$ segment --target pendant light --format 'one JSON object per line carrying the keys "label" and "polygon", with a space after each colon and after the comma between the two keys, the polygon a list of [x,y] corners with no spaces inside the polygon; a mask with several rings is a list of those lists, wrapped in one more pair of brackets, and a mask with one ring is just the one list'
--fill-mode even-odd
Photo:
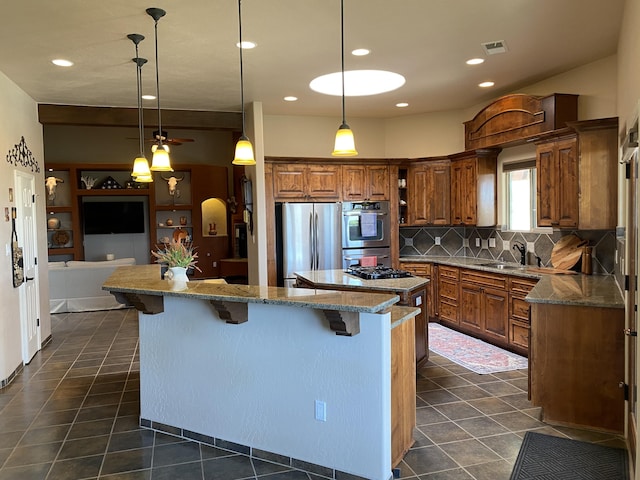
{"label": "pendant light", "polygon": [[245,133],[245,115],[244,98],[243,75],[243,55],[242,32],[241,5],[241,0],[238,0],[239,39],[240,61],[241,100],[242,116],[242,133],[236,145],[234,158],[231,164],[238,165],[256,165],[252,145]]}
{"label": "pendant light", "polygon": [[341,71],[342,93],[342,122],[336,134],[333,154],[331,155],[344,157],[349,156],[355,156],[358,154],[355,148],[355,143],[353,133],[346,122],[345,107],[345,79],[344,56],[344,0],[341,0]]}
{"label": "pendant light", "polygon": [[158,40],[157,29],[159,19],[166,15],[166,11],[159,8],[148,8],[145,12],[154,19],[155,49],[156,84],[156,92],[158,116],[158,129],[160,133],[157,137],[158,142],[152,149],[153,153],[152,164],[150,168],[151,171],[173,171],[170,162],[169,154],[168,150],[162,142],[163,138],[162,134],[161,111],[160,103],[159,80],[158,55]]}
{"label": "pendant light", "polygon": [[138,45],[145,37],[139,34],[130,34],[126,36],[135,44],[136,57],[131,60],[136,64],[137,90],[138,123],[139,133],[139,143],[140,151],[138,156],[134,161],[133,170],[131,174],[135,182],[146,183],[154,182],[153,181],[148,161],[145,156],[144,151],[144,137],[143,114],[141,94],[142,88],[142,67],[147,61],[147,59],[138,57]]}

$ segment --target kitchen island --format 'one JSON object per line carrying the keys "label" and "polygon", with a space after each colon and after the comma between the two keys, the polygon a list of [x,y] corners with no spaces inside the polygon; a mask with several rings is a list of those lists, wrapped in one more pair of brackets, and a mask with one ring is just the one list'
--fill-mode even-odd
{"label": "kitchen island", "polygon": [[391,378],[391,334],[406,325],[413,332],[413,318],[418,310],[395,306],[399,296],[386,293],[372,293],[355,296],[347,292],[223,284],[209,280],[192,281],[180,287],[160,278],[160,265],[119,267],[104,283],[103,289],[135,306],[139,313],[140,349],[140,421],[143,426],[308,471],[331,478],[344,477],[344,473],[371,480],[388,480],[392,477]]}
{"label": "kitchen island", "polygon": [[296,285],[307,288],[365,292],[383,292],[392,293],[399,296],[399,305],[413,306],[421,309],[415,320],[415,347],[416,363],[418,367],[428,360],[428,325],[426,288],[430,280],[420,277],[412,276],[400,278],[370,279],[359,278],[339,269],[329,270],[301,271],[295,272],[297,279]]}

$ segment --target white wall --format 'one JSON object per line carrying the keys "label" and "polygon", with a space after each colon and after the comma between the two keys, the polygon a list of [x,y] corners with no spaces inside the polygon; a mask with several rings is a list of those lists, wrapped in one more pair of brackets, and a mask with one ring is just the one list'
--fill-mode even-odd
{"label": "white wall", "polygon": [[[360,313],[360,333],[352,337],[335,335],[321,310],[256,303],[248,303],[249,320],[239,325],[227,324],[217,316],[208,301],[165,296],[163,313],[152,315],[140,314],[141,418],[184,429],[372,479],[387,480],[391,475],[391,336],[388,314]],[[326,402],[326,422],[314,419],[315,400]]]}
{"label": "white wall", "polygon": [[[36,102],[0,72],[0,152],[2,159],[0,166],[0,250],[0,302],[2,309],[0,316],[0,381],[7,379],[22,363],[20,325],[19,289],[13,288],[11,258],[6,252],[11,240],[11,222],[4,219],[4,210],[16,206],[15,199],[14,172],[17,170],[35,174],[36,179],[36,218],[38,226],[37,235],[39,239],[37,254],[39,262],[38,274],[40,295],[40,311],[41,337],[44,341],[51,333],[51,326],[49,312],[49,295],[48,282],[45,207],[43,138],[41,126],[38,122]],[[31,168],[7,162],[7,155],[21,140],[22,136],[41,170],[37,173],[31,172]],[[14,202],[9,201],[9,188],[14,188]]]}

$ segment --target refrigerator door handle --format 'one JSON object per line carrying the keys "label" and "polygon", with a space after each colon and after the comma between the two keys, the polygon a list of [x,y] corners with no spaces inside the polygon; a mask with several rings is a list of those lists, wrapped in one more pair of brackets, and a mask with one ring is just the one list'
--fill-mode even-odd
{"label": "refrigerator door handle", "polygon": [[315,223],[314,227],[315,233],[315,258],[316,256],[315,265],[315,266],[316,271],[319,267],[320,246],[318,244],[319,233],[318,230],[318,214],[316,211],[315,216]]}
{"label": "refrigerator door handle", "polygon": [[315,242],[313,228],[313,214],[314,213],[310,212],[309,217],[309,236],[310,242],[309,246],[310,252],[310,270],[314,270],[314,268],[315,248],[314,250]]}

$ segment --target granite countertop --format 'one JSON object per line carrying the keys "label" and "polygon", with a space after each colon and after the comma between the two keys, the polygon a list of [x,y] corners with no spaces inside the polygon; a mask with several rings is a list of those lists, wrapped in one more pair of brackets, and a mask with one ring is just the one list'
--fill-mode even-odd
{"label": "granite countertop", "polygon": [[110,292],[131,293],[142,295],[184,297],[188,298],[245,303],[257,303],[292,306],[317,309],[356,312],[378,313],[392,306],[399,301],[399,297],[390,293],[370,293],[359,295],[346,291],[318,290],[301,288],[286,288],[251,285],[227,284],[217,280],[193,280],[186,283],[186,288],[172,291],[173,281],[161,279],[160,265],[119,266],[104,283],[102,289]]}
{"label": "granite countertop", "polygon": [[332,270],[304,271],[294,272],[296,276],[311,283],[316,286],[328,288],[335,287],[348,287],[354,289],[360,289],[364,291],[399,292],[408,292],[414,289],[425,285],[429,283],[429,279],[414,276],[401,278],[367,280],[348,274],[344,270],[338,269]]}
{"label": "granite countertop", "polygon": [[613,275],[562,275],[546,274],[531,270],[537,267],[506,263],[504,264],[513,268],[499,268],[480,264],[489,263],[501,263],[497,261],[467,257],[411,256],[401,257],[399,261],[433,263],[480,270],[494,273],[538,279],[540,280],[525,299],[531,303],[542,303],[610,308],[624,308],[624,299],[619,287]]}

